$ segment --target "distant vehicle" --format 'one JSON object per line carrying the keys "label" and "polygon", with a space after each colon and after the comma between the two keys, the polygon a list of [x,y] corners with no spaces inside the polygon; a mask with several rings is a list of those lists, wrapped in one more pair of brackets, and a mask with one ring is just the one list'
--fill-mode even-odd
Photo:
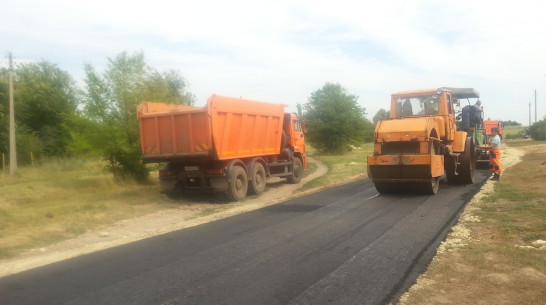
{"label": "distant vehicle", "polygon": [[484,130],[487,137],[488,137],[488,141],[490,139],[492,135],[491,130],[493,128],[497,128],[499,131],[499,135],[502,139],[503,134],[503,130],[501,122],[499,121],[485,120],[483,123]]}
{"label": "distant vehicle", "polygon": [[266,189],[266,177],[284,177],[291,183],[299,183],[306,167],[306,149],[303,128],[295,114],[283,112],[286,105],[267,103],[236,98],[212,95],[204,108],[190,106],[145,102],[139,105],[137,111],[140,126],[142,157],[145,162],[168,163],[159,171],[160,192],[171,196],[190,189],[219,191],[225,193],[229,200],[243,200],[248,193],[261,194]]}
{"label": "distant vehicle", "polygon": [[[391,95],[390,118],[377,123],[375,130],[374,149],[373,155],[368,157],[367,172],[379,193],[406,192],[412,192],[436,194],[439,188],[439,179],[445,173],[449,183],[474,183],[476,160],[476,150],[473,135],[468,126],[458,127],[456,123],[456,107],[460,108],[460,100],[479,97],[479,93],[471,88],[443,88],[399,92]],[[463,123],[467,123],[469,116],[463,119]]]}
{"label": "distant vehicle", "polygon": [[489,160],[489,151],[488,147],[490,139],[492,138],[492,134],[491,129],[496,127],[499,131],[499,135],[502,139],[503,132],[502,125],[500,121],[485,120],[481,126],[476,126],[476,133],[477,153],[477,161],[488,164]]}

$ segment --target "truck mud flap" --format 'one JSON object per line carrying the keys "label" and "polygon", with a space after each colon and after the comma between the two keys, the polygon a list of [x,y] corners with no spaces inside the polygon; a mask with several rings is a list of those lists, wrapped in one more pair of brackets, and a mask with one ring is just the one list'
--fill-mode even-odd
{"label": "truck mud flap", "polygon": [[210,177],[209,179],[211,188],[215,191],[226,191],[228,187],[228,182],[226,177],[222,176],[220,177]]}

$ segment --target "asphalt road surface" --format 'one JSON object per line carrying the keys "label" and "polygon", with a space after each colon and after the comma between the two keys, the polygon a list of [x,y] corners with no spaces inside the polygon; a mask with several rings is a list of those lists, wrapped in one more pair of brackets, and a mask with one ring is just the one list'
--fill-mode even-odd
{"label": "asphalt road surface", "polygon": [[384,304],[397,299],[426,267],[465,205],[479,189],[488,176],[487,172],[479,171],[476,176],[478,183],[455,187],[442,182],[439,193],[433,196],[413,195],[378,195],[370,179],[361,180],[257,210],[210,223],[189,228],[0,278],[0,304],[94,304],[235,304],[239,305],[276,304]]}

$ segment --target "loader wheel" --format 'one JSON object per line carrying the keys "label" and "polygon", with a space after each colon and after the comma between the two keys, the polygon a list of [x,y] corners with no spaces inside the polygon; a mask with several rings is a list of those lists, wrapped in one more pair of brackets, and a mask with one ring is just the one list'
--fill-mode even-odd
{"label": "loader wheel", "polygon": [[300,158],[296,157],[294,157],[293,162],[293,171],[292,175],[288,177],[288,181],[293,184],[296,184],[300,182],[302,178],[304,173],[302,172],[304,171],[302,162]]}
{"label": "loader wheel", "polygon": [[226,193],[227,199],[234,201],[238,201],[244,199],[246,196],[248,188],[248,178],[245,170],[240,166],[233,166],[230,170],[228,174],[228,188]]}
{"label": "loader wheel", "polygon": [[[419,183],[418,186],[418,190],[421,193],[429,194],[433,195],[437,193],[439,189],[439,183],[440,177],[432,177],[429,182]],[[430,155],[437,155],[439,150],[435,144],[433,140],[432,139],[429,143],[429,151]]]}
{"label": "loader wheel", "polygon": [[439,183],[440,177],[433,177],[430,182],[418,183],[420,184],[416,187],[418,188],[418,192],[424,194],[428,194],[433,195],[437,193],[439,189]]}
{"label": "loader wheel", "polygon": [[456,161],[455,157],[454,157],[447,155],[445,156],[444,157],[444,166],[446,173],[446,177],[448,181],[448,183],[455,184],[460,183],[456,171],[457,166],[456,165]]}
{"label": "loader wheel", "polygon": [[259,195],[265,191],[266,183],[266,173],[264,167],[261,163],[257,162],[256,162],[251,165],[250,172],[250,177],[251,179],[249,185],[249,191],[252,195],[253,194]]}
{"label": "loader wheel", "polygon": [[394,183],[375,182],[375,187],[378,193],[379,192],[381,194],[386,194],[399,193],[401,188],[400,184]]}
{"label": "loader wheel", "polygon": [[476,155],[474,145],[472,138],[468,137],[465,143],[465,151],[461,154],[459,156],[457,160],[459,164],[455,164],[455,157],[446,156],[444,164],[445,166],[447,179],[449,183],[460,184],[470,184],[474,183],[475,172],[476,168]]}
{"label": "loader wheel", "polygon": [[461,182],[466,184],[470,184],[474,183],[475,174],[476,166],[476,153],[474,143],[470,137],[468,137],[465,144],[465,150],[462,155],[460,175],[461,175]]}

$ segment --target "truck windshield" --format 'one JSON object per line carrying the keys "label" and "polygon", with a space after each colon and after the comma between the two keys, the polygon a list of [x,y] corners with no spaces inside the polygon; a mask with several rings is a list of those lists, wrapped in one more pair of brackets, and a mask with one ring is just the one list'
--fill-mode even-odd
{"label": "truck windshield", "polygon": [[438,114],[438,95],[427,95],[423,96],[398,97],[396,103],[396,116],[399,117],[425,115]]}

